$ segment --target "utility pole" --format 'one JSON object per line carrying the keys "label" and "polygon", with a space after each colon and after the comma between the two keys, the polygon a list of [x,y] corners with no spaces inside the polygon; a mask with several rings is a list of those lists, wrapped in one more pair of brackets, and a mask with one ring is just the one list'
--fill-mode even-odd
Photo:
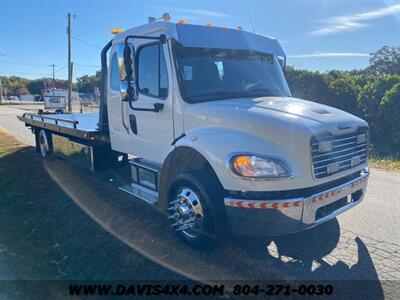
{"label": "utility pole", "polygon": [[[0,78],[0,103],[2,103],[3,97],[3,91],[1,77]],[[0,56],[7,56],[4,54],[0,53]]]}
{"label": "utility pole", "polygon": [[69,12],[67,16],[68,18],[67,32],[68,40],[68,100],[67,102],[68,104],[67,108],[68,112],[72,112],[71,98],[72,92],[72,71],[71,52],[71,15]]}
{"label": "utility pole", "polygon": [[55,66],[57,65],[53,64],[49,66],[52,66],[52,70],[53,82],[53,97],[55,94]]}

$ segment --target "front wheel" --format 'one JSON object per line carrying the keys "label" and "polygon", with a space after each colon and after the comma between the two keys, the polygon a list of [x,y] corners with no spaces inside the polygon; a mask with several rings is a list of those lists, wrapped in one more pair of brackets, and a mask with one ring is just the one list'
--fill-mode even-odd
{"label": "front wheel", "polygon": [[195,174],[181,174],[173,186],[170,196],[170,200],[168,210],[171,227],[177,232],[179,236],[184,242],[193,247],[199,249],[210,249],[215,243],[215,233],[212,213],[207,204],[207,203],[210,198],[208,193],[198,176]]}

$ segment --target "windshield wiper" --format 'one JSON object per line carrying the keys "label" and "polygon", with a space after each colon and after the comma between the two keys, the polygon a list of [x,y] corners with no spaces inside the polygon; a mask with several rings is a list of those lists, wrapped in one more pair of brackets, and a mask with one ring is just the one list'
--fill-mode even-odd
{"label": "windshield wiper", "polygon": [[239,92],[235,91],[227,91],[221,90],[208,93],[200,94],[191,97],[191,101],[199,101],[216,100],[220,100],[230,98],[242,98],[251,97],[274,96],[289,96],[277,89],[253,89]]}
{"label": "windshield wiper", "polygon": [[289,97],[291,96],[282,91],[278,89],[270,88],[265,88],[263,89],[259,88],[257,89],[249,89],[248,92],[264,93],[264,96],[284,96]]}
{"label": "windshield wiper", "polygon": [[218,97],[218,99],[229,98],[238,98],[246,96],[242,93],[240,93],[233,91],[229,91],[219,90],[221,91],[216,91],[208,93],[201,94],[195,95],[191,97],[194,100],[206,100],[210,98],[212,99]]}

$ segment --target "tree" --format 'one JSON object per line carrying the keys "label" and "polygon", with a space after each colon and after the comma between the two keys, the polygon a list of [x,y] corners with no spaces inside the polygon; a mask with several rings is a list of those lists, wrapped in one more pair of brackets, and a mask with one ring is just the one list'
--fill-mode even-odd
{"label": "tree", "polygon": [[68,85],[68,80],[63,80],[57,79],[56,78],[55,83],[52,78],[39,78],[41,79],[36,79],[32,80],[27,83],[27,87],[30,93],[36,95],[34,94],[39,95],[43,93],[45,89],[49,89],[53,87],[60,89],[67,89]]}
{"label": "tree", "polygon": [[77,78],[77,82],[76,84],[77,88],[80,93],[93,93],[95,89],[95,87],[100,87],[101,72],[97,71],[95,75],[90,75],[92,76],[87,75]]}
{"label": "tree", "polygon": [[28,92],[28,88],[27,90],[26,85],[29,80],[25,78],[23,78],[16,76],[12,76],[7,79],[9,80],[4,80],[3,84],[3,88],[7,89],[7,94],[10,95],[21,95],[29,93]]}
{"label": "tree", "polygon": [[[388,132],[392,126],[390,118],[384,116],[388,113],[386,108],[386,113],[383,109],[383,100],[387,92],[393,88],[396,84],[400,83],[400,76],[396,75],[385,75],[383,76],[376,76],[370,79],[370,80],[361,90],[358,97],[358,105],[361,116],[363,118],[369,123],[371,141],[374,151],[378,154],[385,155],[393,154],[395,149],[390,148],[392,144],[391,137]],[[395,129],[400,131],[400,126]]]}
{"label": "tree", "polygon": [[328,86],[331,91],[331,95],[332,99],[330,104],[335,107],[351,113],[353,114],[357,114],[357,98],[359,91],[359,87],[355,83],[354,78],[346,75],[342,75],[328,83]]}
{"label": "tree", "polygon": [[384,46],[375,53],[371,53],[371,57],[369,61],[370,65],[367,70],[373,73],[378,75],[387,74],[400,74],[400,47],[394,47]]}
{"label": "tree", "polygon": [[389,154],[396,157],[400,157],[400,117],[399,119],[400,111],[400,82],[394,85],[389,89],[386,92],[382,100],[382,108],[384,123],[386,126],[386,139],[391,142],[388,146]]}
{"label": "tree", "polygon": [[292,67],[288,67],[286,74],[287,80],[293,96],[296,97],[312,101],[326,104],[329,103],[329,96],[328,87],[321,73],[317,72],[313,72],[304,70],[297,70]]}
{"label": "tree", "polygon": [[30,93],[34,95],[39,95],[43,93],[45,87],[44,86],[45,79],[43,78],[39,79],[37,79],[30,81],[27,85],[27,87]]}

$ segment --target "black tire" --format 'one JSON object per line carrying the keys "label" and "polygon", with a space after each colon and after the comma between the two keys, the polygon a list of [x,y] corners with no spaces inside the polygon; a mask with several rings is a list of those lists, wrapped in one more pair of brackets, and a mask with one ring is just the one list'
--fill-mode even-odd
{"label": "black tire", "polygon": [[36,142],[37,144],[37,148],[39,152],[43,158],[47,158],[53,151],[53,149],[51,133],[43,129],[41,129],[37,134]]}
{"label": "black tire", "polygon": [[[216,245],[217,235],[216,229],[215,215],[208,204],[212,198],[212,196],[207,188],[206,179],[204,175],[200,172],[192,172],[190,173],[186,173],[180,174],[172,186],[169,199],[169,203],[171,208],[171,202],[177,199],[178,194],[185,188],[196,194],[198,200],[199,200],[203,213],[201,228],[202,229],[194,231],[198,234],[188,234],[187,230],[182,230],[176,231],[178,235],[185,243],[194,248],[200,250],[211,250]],[[171,217],[174,211],[169,210],[171,224],[176,224],[177,220],[172,218]],[[177,225],[172,227],[176,230]]]}

